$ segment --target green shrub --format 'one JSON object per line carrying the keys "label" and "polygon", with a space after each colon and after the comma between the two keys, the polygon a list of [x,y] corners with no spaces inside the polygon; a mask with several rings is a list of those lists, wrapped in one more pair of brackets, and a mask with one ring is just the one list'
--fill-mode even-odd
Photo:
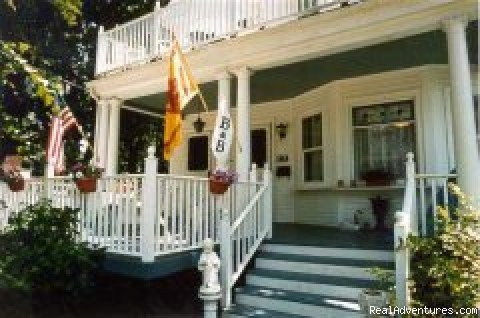
{"label": "green shrub", "polygon": [[6,229],[0,236],[0,284],[10,288],[43,293],[63,293],[75,296],[87,290],[92,285],[94,272],[99,266],[104,254],[103,250],[89,248],[86,243],[78,242],[78,238],[79,215],[78,210],[66,207],[62,209],[53,207],[48,201],[42,201],[34,205],[28,207],[16,215],[12,216]]}
{"label": "green shrub", "polygon": [[444,208],[439,209],[436,224],[437,228],[435,234],[430,237],[419,237],[411,236],[407,242],[412,252],[411,267],[412,305],[418,307],[426,306],[431,308],[435,307],[448,308],[470,308],[480,306],[480,209],[473,206],[466,196],[462,194],[457,186],[450,185],[450,190],[459,200],[459,206],[454,212]]}

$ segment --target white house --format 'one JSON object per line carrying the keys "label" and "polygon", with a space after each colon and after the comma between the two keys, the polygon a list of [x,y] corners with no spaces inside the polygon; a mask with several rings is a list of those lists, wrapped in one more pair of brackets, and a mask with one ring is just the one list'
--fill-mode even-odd
{"label": "white house", "polygon": [[[252,257],[260,249],[254,269],[246,271],[246,286],[237,291],[231,316],[258,314],[257,308],[267,316],[359,317],[356,299],[359,291],[372,283],[364,268],[393,265],[393,242],[391,231],[372,233],[351,231],[355,223],[373,222],[371,198],[381,197],[387,200],[387,227],[392,228],[394,211],[409,212],[414,231],[425,232],[430,211],[439,204],[436,197],[437,191],[446,191],[446,182],[455,168],[459,184],[467,194],[480,197],[480,113],[478,109],[478,29],[477,0],[382,0],[186,0],[172,2],[162,9],[158,4],[152,13],[109,30],[99,30],[96,78],[88,84],[98,101],[95,137],[95,156],[112,178],[122,178],[117,171],[120,111],[138,111],[161,119],[165,110],[165,93],[167,86],[167,55],[173,33],[180,42],[210,108],[206,113],[194,102],[187,108],[183,124],[184,141],[170,162],[169,177],[162,177],[153,191],[158,204],[164,200],[163,215],[172,209],[182,211],[199,206],[195,184],[178,186],[184,180],[203,180],[216,164],[210,152],[210,141],[217,107],[229,107],[235,122],[235,144],[229,167],[240,175],[239,190],[228,194],[228,200],[250,188],[255,187],[247,202],[231,209],[246,212],[229,215],[232,235],[217,233],[219,240],[231,238],[227,247],[222,247],[222,263],[230,272],[222,277],[225,307],[230,305],[230,291]],[[264,243],[272,234],[268,224],[269,190],[272,196],[273,240]],[[405,165],[409,151],[414,154],[415,163],[410,162],[412,184],[408,180]],[[153,163],[141,180],[145,193],[149,171],[155,174]],[[193,124],[200,119],[206,123],[204,131],[196,131]],[[192,221],[183,223],[191,237],[195,225]],[[265,180],[251,172],[252,163],[263,173]],[[406,206],[413,193],[418,209]],[[155,221],[159,228],[169,219],[158,217]],[[376,185],[366,179],[381,179]]]}

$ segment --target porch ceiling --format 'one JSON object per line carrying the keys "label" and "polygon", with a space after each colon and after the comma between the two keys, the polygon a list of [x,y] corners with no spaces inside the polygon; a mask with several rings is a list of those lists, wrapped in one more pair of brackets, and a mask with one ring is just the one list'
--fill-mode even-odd
{"label": "porch ceiling", "polygon": [[[448,58],[445,34],[439,30],[429,32],[371,46],[323,57],[258,71],[253,74],[251,81],[251,99],[253,104],[257,104],[279,100],[289,99],[332,81],[395,70],[421,66],[429,64],[448,64]],[[155,112],[164,112],[165,100],[165,93],[156,93],[151,95],[139,97],[125,101],[126,104],[133,107]],[[471,64],[478,64],[478,22],[471,22],[467,30],[467,37]],[[216,109],[217,101],[217,81],[201,84],[201,90],[211,110]],[[195,100],[187,106],[186,113],[194,113],[203,111],[199,100]],[[235,108],[236,96],[236,82],[234,76],[231,85],[231,104]]]}
{"label": "porch ceiling", "polygon": [[[203,83],[213,81],[220,72],[226,69],[232,70],[246,65],[255,71],[354,49],[380,43],[439,28],[441,20],[447,16],[460,13],[465,14],[471,19],[477,19],[476,0],[437,0],[433,1],[417,0],[404,1],[390,0],[370,0],[359,5],[298,20],[247,35],[204,46],[188,53],[189,60],[196,78]],[[135,66],[128,70],[96,79],[88,84],[100,98],[118,98],[126,100],[154,94],[165,91],[167,79],[167,67],[165,59],[156,62]]]}

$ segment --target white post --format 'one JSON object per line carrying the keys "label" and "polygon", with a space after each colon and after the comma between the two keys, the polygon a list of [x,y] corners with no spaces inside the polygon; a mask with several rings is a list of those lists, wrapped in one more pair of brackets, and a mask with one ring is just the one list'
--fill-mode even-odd
{"label": "white post", "polygon": [[218,273],[220,266],[220,261],[214,250],[214,243],[212,239],[206,238],[203,244],[203,252],[200,257],[198,265],[198,268],[203,274],[202,284],[199,291],[199,296],[204,302],[204,318],[217,318],[218,312],[218,301],[221,297],[221,288],[219,281]]}
{"label": "white post", "polygon": [[221,206],[220,214],[221,218],[220,223],[220,250],[221,264],[223,264],[221,270],[221,277],[222,295],[221,304],[224,309],[230,308],[232,301],[232,292],[230,286],[230,281],[232,277],[232,243],[230,233],[231,224],[230,217],[230,212],[228,208],[228,202],[225,195],[218,199],[219,201],[220,199],[222,204],[218,205]]}
{"label": "white post", "polygon": [[101,117],[102,113],[100,105],[100,102],[97,102],[97,104],[95,110],[96,115],[95,122],[94,136],[93,155],[93,160],[94,164],[98,164],[98,157],[99,149],[100,135]]}
{"label": "white post", "polygon": [[465,29],[466,29],[467,17],[461,16],[455,16],[447,19],[443,22],[447,38],[449,60],[451,89],[453,132],[456,167],[458,175],[458,183],[461,189],[468,195],[476,199],[480,199],[480,161],[477,149],[476,136],[476,132],[474,118],[472,87]]}
{"label": "white post", "polygon": [[54,165],[50,163],[45,164],[44,177],[43,183],[44,181],[44,187],[43,192],[44,198],[48,200],[50,196],[50,189],[49,182],[50,184],[49,178],[53,178],[54,176]]}
{"label": "white post", "polygon": [[236,170],[238,174],[239,181],[248,181],[249,170],[250,166],[251,158],[250,115],[250,70],[247,68],[243,68],[236,72],[238,82],[237,93],[237,129]]}
{"label": "white post", "polygon": [[[411,215],[409,215],[410,223],[410,229],[413,234],[417,235],[419,228],[418,216],[416,208],[416,179],[415,181],[416,170],[414,158],[414,154],[411,152],[407,153],[406,172],[406,189],[407,195],[411,198],[407,198],[411,200],[411,204],[406,204],[412,207],[410,211]],[[410,191],[407,190],[410,189]],[[421,212],[424,213],[424,211]]]}
{"label": "white post", "polygon": [[97,102],[97,106],[99,113],[99,121],[98,134],[96,137],[95,143],[97,144],[96,148],[97,152],[95,155],[95,163],[101,167],[106,169],[107,160],[106,162],[107,154],[107,139],[108,135],[109,115],[109,106],[107,100],[101,100]]}
{"label": "white post", "polygon": [[397,211],[395,215],[394,235],[395,239],[395,261],[396,299],[398,307],[408,306],[409,300],[408,280],[409,276],[409,252],[406,246],[406,242],[409,232],[408,228],[410,221],[408,215],[403,211]]}
{"label": "white post", "polygon": [[155,228],[154,223],[157,206],[157,171],[158,161],[155,155],[155,147],[151,145],[148,149],[148,156],[145,160],[145,175],[142,190],[142,204],[143,208],[141,216],[141,248],[142,262],[154,262],[155,252],[155,237],[154,230]]}
{"label": "white post", "polygon": [[[218,79],[218,112],[222,114],[228,114],[230,111],[231,96],[230,93],[230,80],[231,76],[227,71],[221,73]],[[229,152],[225,158],[221,157],[221,160],[217,160],[216,168],[220,170],[227,170],[229,166]]]}
{"label": "white post", "polygon": [[113,176],[117,174],[118,170],[118,158],[119,136],[120,116],[120,112],[121,100],[114,99],[110,100],[109,107],[109,120],[107,148],[107,154],[106,175],[109,176]]}
{"label": "white post", "polygon": [[271,240],[272,236],[272,225],[273,219],[272,214],[273,210],[272,205],[273,207],[272,194],[272,177],[270,169],[268,163],[265,163],[263,174],[263,183],[268,186],[264,195],[264,208],[265,220],[268,231],[266,238]]}

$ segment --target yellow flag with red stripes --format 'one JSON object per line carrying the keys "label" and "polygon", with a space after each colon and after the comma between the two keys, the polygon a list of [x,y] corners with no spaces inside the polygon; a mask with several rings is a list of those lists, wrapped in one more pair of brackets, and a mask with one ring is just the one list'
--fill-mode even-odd
{"label": "yellow flag with red stripes", "polygon": [[164,159],[169,160],[173,153],[174,149],[180,145],[182,141],[182,133],[181,129],[182,119],[181,113],[183,109],[195,95],[199,93],[199,88],[197,83],[193,77],[187,62],[176,39],[174,39],[172,45],[171,54],[169,60],[169,75],[168,84],[167,103],[165,119],[164,136]]}

